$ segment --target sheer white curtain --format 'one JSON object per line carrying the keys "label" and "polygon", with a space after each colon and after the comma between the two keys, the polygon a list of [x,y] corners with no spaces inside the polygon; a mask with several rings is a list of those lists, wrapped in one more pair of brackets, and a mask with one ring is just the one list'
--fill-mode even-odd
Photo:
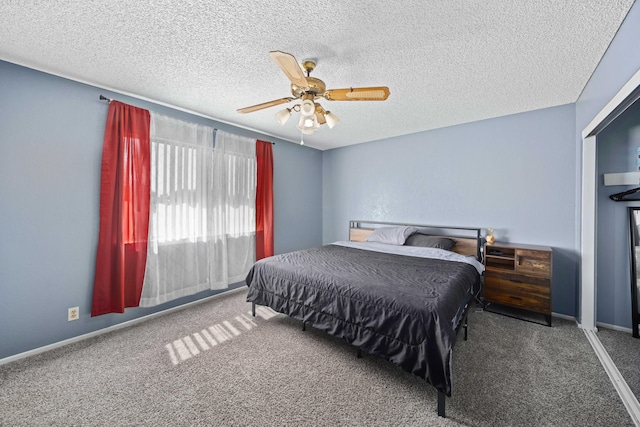
{"label": "sheer white curtain", "polygon": [[151,306],[209,289],[222,289],[233,283],[243,280],[255,259],[255,202],[256,178],[255,140],[230,134],[206,126],[185,122],[151,112],[151,193],[148,256],[140,306]]}

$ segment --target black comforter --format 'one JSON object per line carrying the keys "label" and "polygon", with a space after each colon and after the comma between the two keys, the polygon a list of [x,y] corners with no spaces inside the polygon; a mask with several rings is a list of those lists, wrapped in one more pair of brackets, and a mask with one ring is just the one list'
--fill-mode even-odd
{"label": "black comforter", "polygon": [[305,322],[334,336],[339,337],[369,353],[383,357],[398,365],[404,370],[423,378],[441,392],[451,396],[451,356],[456,337],[455,326],[460,315],[460,306],[470,300],[471,293],[479,284],[479,273],[470,264],[434,259],[429,259],[382,253],[334,245],[323,247],[284,254],[260,260],[251,269],[246,279],[249,289],[247,301],[266,306]]}

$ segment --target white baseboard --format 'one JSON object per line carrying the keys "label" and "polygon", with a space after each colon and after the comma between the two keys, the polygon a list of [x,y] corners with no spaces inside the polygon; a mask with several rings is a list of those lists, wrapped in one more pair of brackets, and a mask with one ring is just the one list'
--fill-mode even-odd
{"label": "white baseboard", "polygon": [[563,319],[576,322],[577,324],[577,320],[576,317],[568,315],[552,312],[552,317],[562,318]]}
{"label": "white baseboard", "polygon": [[31,350],[1,359],[0,360],[0,366],[15,361],[36,355],[77,342],[81,341],[143,322],[147,321],[160,316],[214,299],[226,295],[248,289],[244,286],[239,287],[210,296],[161,311],[127,321],[92,332],[61,341]]}
{"label": "white baseboard", "polygon": [[631,334],[632,334],[632,329],[615,325],[605,323],[601,322],[596,322],[596,325],[599,326],[603,328],[624,332]]}

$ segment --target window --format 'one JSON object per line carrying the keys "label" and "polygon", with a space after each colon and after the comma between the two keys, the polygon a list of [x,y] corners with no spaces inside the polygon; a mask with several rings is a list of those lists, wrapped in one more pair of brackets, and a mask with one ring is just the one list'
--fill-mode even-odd
{"label": "window", "polygon": [[205,290],[226,288],[230,284],[244,279],[255,258],[255,214],[256,168],[255,140],[219,131],[209,127],[190,123],[151,113],[151,193],[148,255],[144,286],[140,306],[150,306]]}

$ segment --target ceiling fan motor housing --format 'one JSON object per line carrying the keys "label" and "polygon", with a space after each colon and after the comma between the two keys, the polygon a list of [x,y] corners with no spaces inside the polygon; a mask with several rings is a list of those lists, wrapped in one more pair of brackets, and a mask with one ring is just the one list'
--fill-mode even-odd
{"label": "ceiling fan motor housing", "polygon": [[301,87],[295,84],[291,83],[291,90],[292,94],[296,97],[300,97],[306,93],[313,94],[315,98],[321,96],[326,92],[326,87],[325,83],[321,80],[317,78],[313,77],[305,77],[308,83],[308,87]]}

